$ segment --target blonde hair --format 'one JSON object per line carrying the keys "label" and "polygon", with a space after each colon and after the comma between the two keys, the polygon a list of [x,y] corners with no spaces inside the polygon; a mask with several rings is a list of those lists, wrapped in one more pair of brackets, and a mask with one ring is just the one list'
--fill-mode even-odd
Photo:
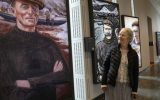
{"label": "blonde hair", "polygon": [[127,34],[129,39],[129,43],[131,43],[133,39],[133,31],[129,28],[122,28],[121,31],[125,31]]}

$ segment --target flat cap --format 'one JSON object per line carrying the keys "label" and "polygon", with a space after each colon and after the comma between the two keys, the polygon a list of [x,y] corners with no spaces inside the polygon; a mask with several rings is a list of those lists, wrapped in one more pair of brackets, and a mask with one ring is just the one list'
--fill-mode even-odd
{"label": "flat cap", "polygon": [[[40,10],[44,8],[44,0],[18,0],[20,1],[29,2],[35,4],[37,4],[38,5]],[[11,0],[12,3],[17,0]]]}

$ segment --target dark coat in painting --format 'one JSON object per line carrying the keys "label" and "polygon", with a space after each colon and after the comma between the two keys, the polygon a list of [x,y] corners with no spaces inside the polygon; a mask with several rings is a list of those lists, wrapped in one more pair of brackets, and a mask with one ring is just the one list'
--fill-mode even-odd
{"label": "dark coat in painting", "polygon": [[[69,76],[68,72],[67,65],[64,60],[59,49],[54,42],[50,39],[43,36],[37,32],[27,32],[20,30],[16,27],[14,27],[11,31],[4,35],[0,37],[0,100],[56,100],[56,90],[55,86],[56,84],[67,83],[69,80]],[[15,83],[16,80],[28,80],[31,85],[31,89],[21,88],[17,87]],[[55,68],[55,63],[57,62],[61,62],[63,67],[59,69]],[[56,69],[57,70],[55,72],[54,69]]]}

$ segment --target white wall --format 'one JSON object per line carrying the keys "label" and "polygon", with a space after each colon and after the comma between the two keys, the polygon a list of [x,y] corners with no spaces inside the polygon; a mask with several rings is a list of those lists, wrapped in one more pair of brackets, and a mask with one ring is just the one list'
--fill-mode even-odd
{"label": "white wall", "polygon": [[150,62],[149,51],[149,47],[148,43],[149,45],[148,41],[149,41],[148,35],[148,31],[147,18],[147,14],[146,14],[148,10],[147,10],[146,6],[147,4],[147,0],[145,3],[144,0],[135,0],[134,4],[135,6],[135,16],[139,17],[140,31],[141,47],[142,64],[142,69],[145,69],[148,65],[149,67]]}
{"label": "white wall", "polygon": [[139,17],[140,19],[140,29],[141,37],[140,35],[141,40],[142,50],[142,60],[143,68],[145,68],[145,67],[150,65],[149,45],[148,44],[149,40],[148,33],[148,29],[147,16],[151,18],[152,20],[152,32],[153,30],[152,35],[154,44],[153,49],[154,47],[154,61],[156,61],[157,60],[156,51],[155,37],[155,33],[156,31],[160,31],[160,24],[159,26],[160,20],[160,16],[159,14],[152,4],[147,0],[135,0],[135,15]]}
{"label": "white wall", "polygon": [[119,4],[120,14],[123,15],[131,15],[132,14],[131,9],[131,0],[118,0],[117,4],[118,3]]}
{"label": "white wall", "polygon": [[157,58],[156,47],[156,39],[155,32],[160,31],[160,12],[159,14],[157,10],[155,10],[154,6],[149,3],[151,2],[148,2],[147,7],[148,8],[149,8],[147,12],[147,16],[149,16],[152,20],[152,29],[153,33],[152,31],[153,36],[154,48],[154,57],[155,63],[157,61],[158,57]]}

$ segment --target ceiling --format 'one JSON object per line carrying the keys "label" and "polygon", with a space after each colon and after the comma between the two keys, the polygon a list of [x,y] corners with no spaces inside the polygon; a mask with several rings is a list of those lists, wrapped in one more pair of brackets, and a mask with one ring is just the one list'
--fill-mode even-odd
{"label": "ceiling", "polygon": [[151,3],[159,13],[160,15],[160,0],[149,0]]}

